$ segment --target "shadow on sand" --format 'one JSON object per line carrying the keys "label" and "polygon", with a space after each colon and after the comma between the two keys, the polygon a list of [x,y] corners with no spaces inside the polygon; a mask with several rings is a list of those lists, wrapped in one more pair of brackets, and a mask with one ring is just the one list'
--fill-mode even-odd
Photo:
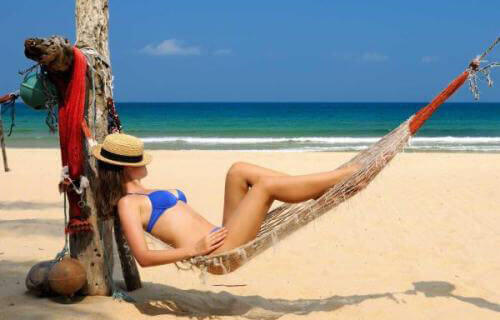
{"label": "shadow on sand", "polygon": [[3,201],[1,202],[0,203],[0,210],[37,210],[55,208],[63,208],[63,203],[61,202],[51,202],[47,203],[43,202],[39,202],[17,201]]}
{"label": "shadow on sand", "polygon": [[396,303],[406,295],[415,295],[422,292],[428,298],[439,297],[446,297],[454,299],[496,312],[500,312],[500,305],[478,297],[465,297],[452,294],[455,287],[452,283],[441,281],[432,281],[430,282],[419,282],[413,283],[413,289],[402,292],[386,292],[362,295],[341,296],[337,295],[320,299],[299,299],[295,300],[271,299],[258,296],[238,296],[224,291],[216,293],[210,291],[188,290],[182,290],[162,284],[145,283],[145,289],[131,295],[137,300],[136,307],[142,314],[151,315],[171,314],[178,316],[187,316],[201,319],[210,318],[214,316],[240,316],[252,319],[276,319],[286,314],[305,315],[317,311],[330,312],[349,305],[356,305],[368,300],[379,299],[389,299]]}
{"label": "shadow on sand", "polygon": [[19,234],[20,236],[33,235],[42,235],[47,236],[62,237],[64,233],[64,226],[63,219],[58,220],[52,219],[18,219],[14,220],[4,220],[0,221],[0,231],[5,234],[11,233],[15,234]]}
{"label": "shadow on sand", "polygon": [[[277,319],[284,315],[290,314],[299,315],[307,315],[313,312],[332,312],[345,306],[358,305],[368,300],[381,299],[389,299],[395,303],[403,302],[405,296],[421,294],[428,298],[434,298],[441,297],[454,299],[477,307],[495,312],[500,312],[500,304],[488,301],[479,297],[470,297],[453,294],[455,287],[452,283],[441,281],[413,282],[413,288],[402,292],[386,292],[361,295],[341,296],[336,295],[329,297],[317,299],[300,299],[292,300],[268,298],[260,296],[245,296],[235,295],[225,291],[217,292],[194,290],[182,290],[171,286],[148,282],[144,284],[144,288],[128,294],[138,301],[133,304],[141,314],[152,316],[159,315],[170,315],[191,317],[199,319],[207,319],[219,316],[239,316],[251,319]],[[1,285],[9,288],[8,292],[4,291],[0,298],[0,307],[3,316],[25,314],[30,319],[52,319],[55,311],[60,316],[69,315],[73,316],[94,317],[105,319],[107,315],[97,312],[87,312],[78,307],[78,300],[72,301],[73,305],[66,305],[64,300],[56,298],[38,298],[26,293],[24,282],[27,272],[37,261],[15,262],[1,259],[0,264]],[[123,285],[123,281],[119,281],[119,285]]]}
{"label": "shadow on sand", "polygon": [[408,291],[404,294],[415,294],[418,292],[423,293],[427,297],[440,297],[453,298],[466,303],[469,303],[477,307],[492,310],[490,311],[500,312],[500,304],[493,303],[486,300],[482,298],[476,297],[468,297],[455,295],[451,292],[455,290],[455,286],[450,283],[442,281],[433,281],[429,282],[417,282],[413,283],[414,289]]}

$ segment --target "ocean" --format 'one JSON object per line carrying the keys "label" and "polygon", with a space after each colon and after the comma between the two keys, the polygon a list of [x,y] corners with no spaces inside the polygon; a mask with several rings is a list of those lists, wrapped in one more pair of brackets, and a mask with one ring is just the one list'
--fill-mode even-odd
{"label": "ocean", "polygon": [[[117,109],[125,132],[139,137],[143,140],[147,149],[186,150],[279,151],[357,151],[365,149],[408,118],[427,103],[238,103],[225,102],[221,103],[117,103]],[[412,139],[406,151],[472,152],[500,152],[500,103],[445,103]],[[15,125],[12,135],[6,138],[7,147],[49,148],[59,146],[57,134],[50,134],[45,122],[46,113],[34,110],[17,103]],[[10,116],[3,114],[4,129],[9,130]]]}

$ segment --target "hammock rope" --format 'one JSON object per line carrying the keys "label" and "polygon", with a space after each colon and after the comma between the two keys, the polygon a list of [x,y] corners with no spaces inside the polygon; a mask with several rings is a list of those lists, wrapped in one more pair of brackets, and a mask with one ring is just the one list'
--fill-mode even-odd
{"label": "hammock rope", "polygon": [[[479,68],[485,57],[500,41],[500,37],[481,55],[472,61],[467,69],[455,79],[428,104],[374,144],[369,148],[359,153],[349,161],[340,166],[340,168],[354,164],[362,164],[361,168],[348,178],[333,186],[318,198],[299,203],[285,203],[268,212],[255,239],[237,248],[218,254],[210,256],[198,256],[184,260],[176,266],[182,270],[190,270],[196,267],[201,271],[200,278],[204,279],[207,272],[214,274],[225,274],[235,270],[283,238],[355,195],[376,177],[399,152],[410,142],[411,138],[434,112],[468,80],[475,83],[477,88],[477,76],[499,64],[497,63],[489,64],[483,68]],[[155,242],[162,242],[152,236],[147,236]],[[478,91],[474,91],[471,85],[472,94],[478,97]],[[168,244],[162,243],[167,248]]]}
{"label": "hammock rope", "polygon": [[480,64],[487,61],[483,59],[489,54],[498,43],[500,43],[500,37],[498,37],[487,50],[473,60],[469,66],[469,78],[468,76],[469,83],[469,87],[474,96],[474,98],[478,101],[480,96],[478,83],[481,77],[486,80],[488,87],[493,87],[493,81],[491,77],[491,69],[496,67],[500,67],[500,62],[491,62],[480,69]]}

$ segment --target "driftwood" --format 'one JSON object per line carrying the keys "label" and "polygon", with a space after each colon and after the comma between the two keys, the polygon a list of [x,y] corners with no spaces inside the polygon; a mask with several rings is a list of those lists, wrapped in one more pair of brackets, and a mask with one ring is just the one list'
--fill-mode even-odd
{"label": "driftwood", "polygon": [[72,65],[73,56],[72,51],[72,46],[68,39],[58,36],[53,36],[48,38],[30,38],[25,41],[25,56],[30,59],[34,60],[45,66],[47,70],[53,73],[61,73],[69,71]]}
{"label": "driftwood", "polygon": [[[2,150],[2,156],[3,160],[4,170],[6,172],[10,171],[7,160],[6,148],[4,138],[4,134],[3,125],[1,105],[0,106],[0,146]],[[0,104],[6,103],[12,100],[14,95],[10,94],[10,93],[0,97]]]}
{"label": "driftwood", "polygon": [[[96,140],[101,143],[108,133],[107,104],[112,97],[111,76],[111,66],[109,60],[108,33],[108,0],[102,0],[88,1],[84,0],[76,0],[77,48],[95,50],[93,55],[89,62],[96,72],[87,71],[87,93],[85,113],[87,119],[94,119],[88,125]],[[84,148],[84,175],[89,179],[90,187],[85,194],[86,205],[83,209],[83,213],[92,227],[92,232],[76,233],[70,236],[70,248],[71,256],[77,258],[87,271],[87,284],[83,292],[89,295],[110,295],[112,287],[113,256],[112,251],[112,237],[113,219],[103,219],[99,216],[95,205],[94,194],[96,189],[95,162],[85,141],[82,141]],[[71,75],[73,60],[72,46],[67,39],[59,36],[55,36],[48,38],[30,38],[25,41],[25,55],[29,58],[39,62],[47,72],[50,79],[56,83],[63,81],[68,82]],[[140,278],[135,261],[123,236],[115,229],[118,249],[120,256],[122,267],[128,290],[133,290],[141,287]],[[94,98],[94,93],[89,92],[95,86],[95,108],[90,106]]]}

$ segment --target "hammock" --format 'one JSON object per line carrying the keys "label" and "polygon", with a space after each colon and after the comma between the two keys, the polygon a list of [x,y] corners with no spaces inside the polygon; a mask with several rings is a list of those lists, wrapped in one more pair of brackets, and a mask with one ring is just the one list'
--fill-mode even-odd
{"label": "hammock", "polygon": [[[419,129],[424,123],[466,80],[470,80],[470,88],[478,99],[477,80],[478,75],[484,75],[491,87],[492,82],[489,76],[489,68],[500,65],[493,62],[482,68],[478,67],[485,56],[500,41],[498,37],[493,44],[487,51],[472,61],[467,69],[455,79],[438,95],[426,106],[412,116],[369,148],[361,152],[349,161],[339,167],[340,168],[356,163],[363,167],[346,179],[327,190],[321,197],[298,203],[285,203],[270,211],[267,215],[255,239],[239,247],[226,252],[210,256],[199,256],[184,260],[179,268],[184,270],[196,267],[202,271],[202,275],[207,271],[213,274],[225,274],[235,270],[280,240],[356,194],[375,178],[375,177],[393,158],[399,152],[406,146],[409,140]],[[151,237],[155,242],[160,240]]]}

